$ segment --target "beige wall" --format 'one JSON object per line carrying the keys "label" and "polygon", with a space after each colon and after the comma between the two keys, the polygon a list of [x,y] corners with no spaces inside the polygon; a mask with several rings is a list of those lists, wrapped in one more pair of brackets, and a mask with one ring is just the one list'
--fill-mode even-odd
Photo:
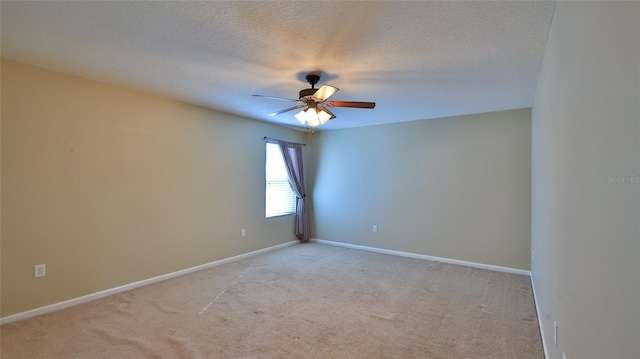
{"label": "beige wall", "polygon": [[[2,169],[1,316],[8,315],[293,240],[293,216],[264,220],[264,136],[300,142],[305,140],[306,133],[284,128],[100,83],[3,60],[1,69]],[[47,277],[33,279],[33,265],[46,263]],[[247,238],[240,237],[241,228],[247,228]]]}
{"label": "beige wall", "polygon": [[[558,2],[550,31],[532,115],[532,195],[532,248],[536,251],[531,269],[549,358],[562,358],[562,352],[569,359],[625,359],[638,358],[640,354],[640,49],[640,2]],[[553,341],[553,322],[558,324],[557,347]]]}
{"label": "beige wall", "polygon": [[[263,219],[264,136],[309,143],[305,150],[305,168],[310,191],[312,236],[318,238],[522,269],[529,269],[530,167],[530,113],[527,109],[318,133],[308,137],[306,133],[5,60],[2,64],[2,138],[1,317],[293,240],[293,217]],[[47,277],[33,279],[33,265],[46,262]],[[247,238],[240,237],[240,228],[247,228]],[[373,224],[380,226],[377,234],[370,232]]]}
{"label": "beige wall", "polygon": [[[312,136],[310,183],[313,189],[311,201],[315,223],[311,236],[321,239],[521,269],[530,269],[530,146],[531,124],[530,109],[508,111],[324,132]],[[372,233],[372,225],[378,225],[378,233]]]}

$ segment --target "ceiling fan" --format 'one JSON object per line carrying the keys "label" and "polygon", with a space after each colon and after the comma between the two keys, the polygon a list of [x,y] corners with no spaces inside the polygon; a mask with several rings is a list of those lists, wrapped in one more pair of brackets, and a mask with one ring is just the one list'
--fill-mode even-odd
{"label": "ceiling fan", "polygon": [[298,99],[290,99],[279,97],[260,95],[254,95],[252,96],[301,103],[292,107],[268,114],[268,116],[275,116],[280,114],[298,109],[303,109],[294,116],[302,124],[306,124],[312,127],[319,126],[336,117],[327,107],[337,107],[358,108],[371,109],[375,107],[375,102],[334,101],[327,101],[327,99],[339,90],[337,87],[325,84],[318,89],[314,88],[320,79],[320,74],[316,73],[310,73],[306,76],[306,80],[310,83],[311,88],[300,90]]}

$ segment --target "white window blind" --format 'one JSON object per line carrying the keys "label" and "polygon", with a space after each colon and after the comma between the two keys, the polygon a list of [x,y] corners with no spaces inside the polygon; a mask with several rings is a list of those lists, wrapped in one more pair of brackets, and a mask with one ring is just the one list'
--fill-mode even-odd
{"label": "white window blind", "polygon": [[296,197],[291,188],[288,181],[286,167],[278,144],[266,142],[266,149],[265,176],[266,179],[265,194],[265,214],[266,218],[291,214],[295,214]]}

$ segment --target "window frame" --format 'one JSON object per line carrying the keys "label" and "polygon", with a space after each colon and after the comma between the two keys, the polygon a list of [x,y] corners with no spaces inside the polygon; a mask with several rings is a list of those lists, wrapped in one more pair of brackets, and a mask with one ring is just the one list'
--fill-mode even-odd
{"label": "window frame", "polygon": [[[286,169],[286,165],[279,146],[275,141],[266,141],[265,146],[265,176],[264,187],[265,191],[264,198],[265,201],[264,212],[265,219],[269,219],[274,218],[295,215],[296,211],[296,205],[297,197],[293,191],[289,183]],[[269,183],[274,181],[285,182],[289,191],[287,195],[286,203],[279,205],[288,207],[288,212],[283,212],[273,211],[273,206],[269,207],[270,201],[268,197],[270,193],[273,195],[269,190]],[[270,173],[269,159],[273,160],[274,157],[279,158],[281,162],[275,166],[280,168],[275,169],[272,166]],[[269,177],[269,173],[273,174],[274,169],[279,176],[278,178]],[[274,156],[274,152],[277,152],[279,156]],[[269,208],[271,208],[271,212],[267,212]]]}

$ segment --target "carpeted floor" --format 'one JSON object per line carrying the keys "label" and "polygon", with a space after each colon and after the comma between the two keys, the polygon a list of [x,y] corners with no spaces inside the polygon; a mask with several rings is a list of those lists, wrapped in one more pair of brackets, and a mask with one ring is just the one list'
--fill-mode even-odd
{"label": "carpeted floor", "polygon": [[0,354],[3,359],[16,358],[437,358],[544,358],[529,277],[318,244],[301,244],[241,260],[55,312],[2,326]]}

